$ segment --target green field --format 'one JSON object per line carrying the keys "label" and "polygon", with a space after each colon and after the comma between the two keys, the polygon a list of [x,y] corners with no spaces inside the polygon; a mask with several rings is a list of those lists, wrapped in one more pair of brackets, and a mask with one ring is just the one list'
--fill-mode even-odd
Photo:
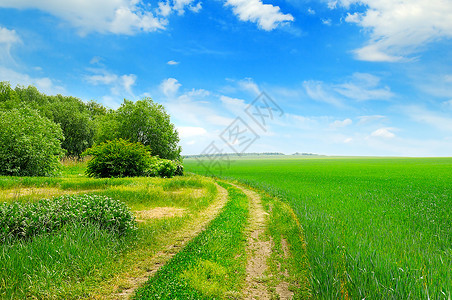
{"label": "green field", "polygon": [[[315,298],[390,299],[451,299],[452,288],[452,158],[330,158],[326,157],[306,158],[284,158],[244,158],[233,161],[230,167],[222,170],[217,176],[237,180],[263,190],[288,202],[297,214],[306,238],[308,259],[310,264],[312,293]],[[204,174],[206,170],[194,159],[187,159],[184,163],[187,171]]]}

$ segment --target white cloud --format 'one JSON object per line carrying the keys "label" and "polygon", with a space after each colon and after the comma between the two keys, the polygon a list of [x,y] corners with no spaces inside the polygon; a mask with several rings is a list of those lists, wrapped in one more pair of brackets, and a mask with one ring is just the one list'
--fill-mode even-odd
{"label": "white cloud", "polygon": [[4,64],[6,64],[14,61],[11,55],[11,47],[16,44],[22,43],[22,41],[18,35],[15,30],[10,30],[6,28],[0,26],[0,61]]}
{"label": "white cloud", "polygon": [[245,100],[236,98],[234,98],[222,95],[221,97],[220,95],[220,100],[223,106],[229,111],[238,116],[239,115],[243,114],[243,113],[247,106],[245,102]]}
{"label": "white cloud", "polygon": [[178,131],[180,137],[185,139],[186,138],[192,138],[198,136],[202,136],[208,133],[207,132],[203,127],[177,127],[177,131]]}
{"label": "white cloud", "polygon": [[192,12],[197,13],[202,9],[202,4],[203,3],[199,2],[194,6],[190,6],[189,8]]}
{"label": "white cloud", "polygon": [[42,0],[38,1],[30,0],[0,0],[0,7],[23,9],[38,9],[49,13],[68,22],[78,29],[81,35],[86,34],[94,31],[102,33],[125,34],[130,35],[139,32],[149,32],[165,29],[168,22],[167,18],[174,10],[181,14],[187,9],[194,11],[199,11],[201,6],[192,4],[193,0],[174,0],[174,5],[170,6],[169,2],[158,2],[158,8],[153,9],[150,5],[138,0],[67,0],[63,1],[57,0]]}
{"label": "white cloud", "polygon": [[329,19],[324,19],[320,20],[322,21],[322,24],[329,26],[333,25],[332,24],[332,20],[328,18]]}
{"label": "white cloud", "polygon": [[160,2],[158,3],[159,9],[159,13],[164,17],[166,17],[170,15],[172,9],[170,4],[169,1],[165,1],[167,2]]}
{"label": "white cloud", "polygon": [[[361,48],[354,51],[357,59],[368,61],[385,61],[390,62],[399,61],[404,59],[411,54],[417,52],[428,43],[442,39],[452,37],[452,2],[449,0],[400,0],[396,1],[382,0],[339,0],[340,5],[348,9],[353,4],[363,6],[367,9],[363,12],[353,12],[346,17],[347,22],[354,23],[363,28],[370,33],[370,38],[366,45]],[[329,8],[337,6],[333,2],[329,2]]]}
{"label": "white cloud", "polygon": [[116,96],[121,95],[134,97],[134,92],[133,94],[132,87],[136,84],[137,76],[134,74],[129,74],[119,75],[108,71],[103,69],[88,69],[95,74],[90,75],[86,75],[84,79],[89,83],[93,85],[102,85],[109,86],[111,94]]}
{"label": "white cloud", "polygon": [[315,10],[311,9],[313,8],[308,8],[307,13],[310,15],[315,15],[316,14]]}
{"label": "white cloud", "polygon": [[265,4],[260,0],[227,0],[225,4],[227,6],[231,6],[235,15],[242,21],[248,21],[252,22],[257,23],[260,28],[267,31],[271,31],[280,25],[289,22],[294,21],[294,17],[290,14],[284,14],[280,11],[280,7],[269,4]]}
{"label": "white cloud", "polygon": [[65,89],[61,86],[56,85],[53,80],[47,77],[39,77],[35,78],[30,76],[27,74],[20,73],[10,69],[0,66],[0,81],[7,81],[13,86],[20,85],[27,86],[32,85],[36,87],[40,91],[46,94],[53,94],[64,93]]}
{"label": "white cloud", "polygon": [[388,86],[379,87],[380,83],[380,78],[376,76],[366,73],[354,73],[351,79],[346,83],[336,85],[334,89],[340,94],[352,99],[360,101],[371,100],[386,100],[392,97],[393,94]]}
{"label": "white cloud", "polygon": [[174,97],[178,91],[181,85],[176,78],[169,78],[161,82],[160,88],[163,93],[166,97]]}
{"label": "white cloud", "polygon": [[12,45],[13,44],[21,42],[21,40],[19,36],[17,34],[15,30],[10,30],[6,28],[2,27],[0,27],[0,44]]}
{"label": "white cloud", "polygon": [[436,112],[431,111],[423,107],[419,106],[410,106],[402,108],[402,109],[410,118],[417,122],[430,125],[442,131],[447,132],[452,132],[452,117],[448,114]]}
{"label": "white cloud", "polygon": [[166,63],[169,65],[178,65],[179,63],[179,62],[172,60],[171,60]]}
{"label": "white cloud", "polygon": [[441,104],[448,109],[452,109],[452,99],[451,99],[447,101],[445,101]]}
{"label": "white cloud", "polygon": [[362,116],[358,117],[359,120],[358,125],[362,125],[378,121],[385,120],[386,118],[385,116],[379,115],[372,115],[370,116]]}
{"label": "white cloud", "polygon": [[337,3],[338,1],[336,0],[334,1],[328,1],[328,2],[327,4],[329,9],[335,9],[337,7]]}
{"label": "white cloud", "polygon": [[259,86],[254,82],[252,78],[246,78],[244,79],[239,81],[238,83],[239,87],[243,90],[248,91],[255,94],[255,95],[259,95],[261,92]]}
{"label": "white cloud", "polygon": [[129,75],[122,75],[121,77],[122,85],[126,91],[130,94],[133,94],[131,87],[135,84],[137,77],[136,75],[132,74]]}
{"label": "white cloud", "polygon": [[350,125],[354,122],[350,119],[348,118],[341,121],[342,120],[337,120],[330,124],[330,127],[335,129],[338,128],[342,128]]}
{"label": "white cloud", "polygon": [[315,100],[327,103],[338,107],[342,107],[343,105],[342,101],[334,95],[329,91],[330,87],[321,81],[318,81],[311,80],[307,81],[303,81],[303,86],[304,87],[306,92],[309,97]]}
{"label": "white cloud", "polygon": [[390,132],[394,130],[394,128],[386,127],[388,128],[381,128],[374,131],[371,134],[372,137],[392,138],[396,137],[396,135],[392,132]]}

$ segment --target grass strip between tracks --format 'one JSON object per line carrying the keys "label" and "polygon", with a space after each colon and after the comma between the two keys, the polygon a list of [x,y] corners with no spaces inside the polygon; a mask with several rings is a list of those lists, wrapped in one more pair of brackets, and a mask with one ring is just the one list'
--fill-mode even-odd
{"label": "grass strip between tracks", "polygon": [[210,223],[206,230],[195,238],[168,263],[161,268],[142,288],[138,290],[135,299],[219,299],[228,297],[233,298],[239,297],[242,289],[245,276],[246,260],[245,254],[246,240],[244,230],[247,224],[249,209],[247,196],[238,189],[227,184],[219,183],[228,190],[229,200],[220,215]]}

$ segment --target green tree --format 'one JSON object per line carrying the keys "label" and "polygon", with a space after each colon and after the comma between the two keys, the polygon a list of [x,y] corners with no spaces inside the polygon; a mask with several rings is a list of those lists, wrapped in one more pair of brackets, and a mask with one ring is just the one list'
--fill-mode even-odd
{"label": "green tree", "polygon": [[42,116],[35,110],[26,107],[22,108],[14,108],[10,110],[0,110],[0,175],[19,176],[48,176],[57,174],[60,166],[60,159],[64,152],[61,147],[61,142],[64,138],[60,127],[50,120]]}
{"label": "green tree", "polygon": [[109,117],[105,118],[104,123],[101,127],[100,141],[115,138],[120,138],[140,143],[151,148],[152,155],[158,155],[160,158],[173,160],[180,159],[180,155],[181,149],[178,145],[179,141],[178,133],[170,120],[170,116],[166,112],[163,106],[156,103],[150,98],[145,98],[135,102],[124,100],[123,104],[113,113]]}
{"label": "green tree", "polygon": [[107,109],[103,106],[92,101],[86,104],[78,98],[59,95],[53,96],[49,96],[39,92],[36,87],[32,86],[25,87],[17,86],[13,91],[8,82],[0,82],[0,106],[7,109],[18,108],[25,106],[35,109],[42,115],[59,124],[63,131],[65,139],[62,144],[63,149],[65,149],[68,156],[80,156],[83,151],[93,145],[96,128],[96,123],[95,119],[98,115],[102,115]]}
{"label": "green tree", "polygon": [[15,90],[11,88],[9,82],[1,81],[0,84],[0,108],[8,109],[13,107],[17,105],[18,102],[19,104],[19,99]]}
{"label": "green tree", "polygon": [[52,100],[48,107],[51,115],[51,119],[56,123],[59,124],[63,132],[65,139],[62,143],[62,147],[66,150],[68,156],[80,156],[82,152],[93,145],[95,133],[95,124],[89,112],[83,102],[77,98],[71,97],[64,97],[60,95],[55,96],[49,96]]}

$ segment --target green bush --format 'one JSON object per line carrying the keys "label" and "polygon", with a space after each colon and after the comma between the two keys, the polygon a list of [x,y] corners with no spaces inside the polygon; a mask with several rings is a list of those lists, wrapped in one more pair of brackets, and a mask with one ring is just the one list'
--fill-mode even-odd
{"label": "green bush", "polygon": [[9,110],[0,110],[0,175],[17,176],[48,176],[57,174],[61,165],[59,160],[64,153],[61,147],[61,142],[64,138],[60,127],[50,120],[39,115],[37,111],[29,108],[22,107]]}
{"label": "green bush", "polygon": [[101,178],[112,177],[125,177],[146,176],[149,166],[151,158],[150,149],[140,143],[134,143],[120,139],[109,141],[102,143],[86,150],[82,155],[86,156],[91,155],[92,157],[87,166],[86,174],[91,177]]}
{"label": "green bush", "polygon": [[134,217],[131,211],[121,202],[104,196],[90,195],[80,195],[76,196],[64,196],[52,199],[45,199],[35,203],[31,203],[21,204],[17,202],[10,204],[4,203],[0,205],[0,241],[11,240],[19,238],[29,238],[40,234],[47,233],[57,230],[69,223],[73,222],[98,224],[102,228],[120,234],[133,231],[136,227]]}
{"label": "green bush", "polygon": [[150,148],[140,143],[134,143],[120,139],[106,142],[86,150],[82,155],[91,155],[92,157],[87,166],[86,174],[91,177],[103,178],[108,177],[129,177],[142,176],[170,178],[176,175],[183,175],[183,166],[177,161],[173,161],[165,159],[161,159],[157,156],[151,156]]}
{"label": "green bush", "polygon": [[157,157],[152,157],[149,168],[147,172],[147,176],[152,176],[150,177],[159,176],[165,178],[171,178],[175,176],[182,176],[183,174],[183,166],[177,161],[173,161],[164,159],[160,159]]}

